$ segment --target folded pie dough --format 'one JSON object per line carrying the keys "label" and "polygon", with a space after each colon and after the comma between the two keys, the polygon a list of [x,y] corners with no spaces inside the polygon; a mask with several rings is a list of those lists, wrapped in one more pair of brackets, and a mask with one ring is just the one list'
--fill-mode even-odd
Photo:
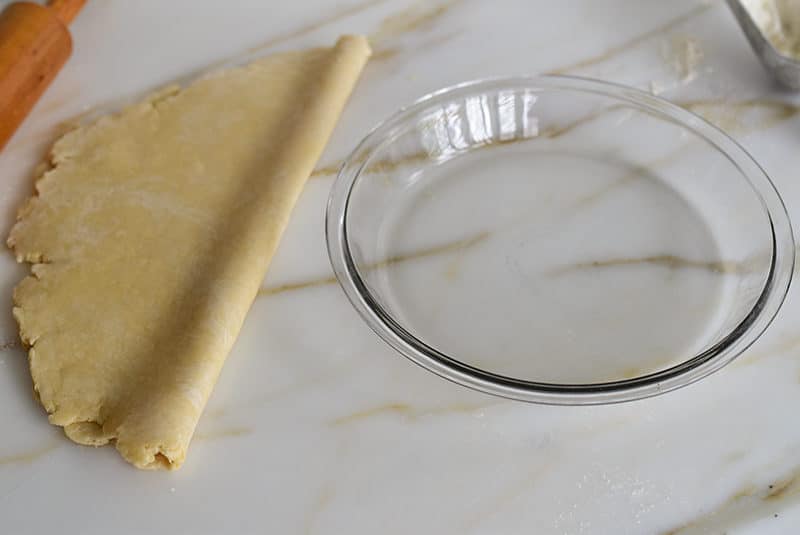
{"label": "folded pie dough", "polygon": [[327,140],[370,52],[364,37],[345,36],[332,48],[276,54],[246,66],[206,76],[184,89],[169,87],[118,114],[68,133],[53,146],[50,167],[36,182],[37,193],[21,209],[8,241],[19,261],[32,262],[32,274],[15,287],[13,312],[23,341],[29,346],[29,362],[35,390],[53,425],[63,426],[68,437],[78,443],[98,446],[113,441],[124,458],[139,468],[178,468],[184,460],[196,424],[258,289],[293,206]]}

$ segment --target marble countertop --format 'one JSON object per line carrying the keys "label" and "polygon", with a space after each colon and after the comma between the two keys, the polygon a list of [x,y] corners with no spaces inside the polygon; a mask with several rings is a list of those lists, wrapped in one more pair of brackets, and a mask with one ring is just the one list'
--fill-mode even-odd
{"label": "marble countertop", "polygon": [[[768,79],[722,0],[625,0],[552,2],[524,0],[371,0],[284,2],[278,8],[260,0],[214,1],[98,0],[90,3],[73,25],[75,55],[0,157],[0,212],[5,236],[20,201],[31,193],[31,173],[67,120],[100,109],[111,109],[127,99],[210,66],[272,51],[332,43],[341,32],[369,34],[376,51],[315,173],[305,189],[259,295],[202,418],[185,466],[176,473],[139,472],[122,461],[114,450],[78,447],[47,423],[43,409],[32,399],[25,355],[18,342],[9,306],[0,318],[0,532],[17,534],[32,533],[570,533],[793,533],[800,524],[800,429],[792,416],[800,405],[800,297],[795,283],[776,321],[758,342],[732,365],[695,385],[656,398],[608,407],[548,407],[501,400],[451,384],[413,365],[385,346],[360,320],[332,279],[323,236],[324,205],[339,161],[377,121],[426,92],[464,80],[497,75],[555,72],[589,76],[649,89],[710,119],[745,146],[774,180],[794,220],[799,222],[800,98],[780,90]],[[10,303],[11,290],[27,269],[0,254],[0,299]]]}

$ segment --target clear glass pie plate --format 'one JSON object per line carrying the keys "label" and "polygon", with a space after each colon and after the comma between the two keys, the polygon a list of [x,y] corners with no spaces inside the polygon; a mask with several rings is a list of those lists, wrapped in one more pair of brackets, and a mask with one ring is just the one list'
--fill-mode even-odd
{"label": "clear glass pie plate", "polygon": [[609,403],[651,396],[689,384],[733,361],[764,332],[782,304],[793,272],[794,242],[786,209],[769,178],[745,150],[723,132],[698,117],[662,99],[631,88],[575,77],[545,76],[473,81],[430,94],[378,125],[344,162],[329,199],[326,226],[329,254],[336,277],[357,311],[378,335],[401,354],[438,375],[477,390],[526,401],[561,404]]}

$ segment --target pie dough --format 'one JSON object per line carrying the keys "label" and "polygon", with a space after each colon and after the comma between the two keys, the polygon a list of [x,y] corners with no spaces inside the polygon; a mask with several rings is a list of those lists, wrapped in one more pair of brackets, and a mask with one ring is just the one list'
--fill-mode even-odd
{"label": "pie dough", "polygon": [[260,285],[296,199],[319,156],[368,57],[370,48],[362,36],[345,36],[332,48],[277,54],[242,67],[206,76],[184,89],[169,87],[116,115],[68,133],[53,146],[49,169],[36,181],[36,194],[22,207],[7,242],[19,260],[32,263],[32,273],[15,288],[13,312],[28,350],[34,388],[53,425],[63,426],[68,437],[77,443],[98,446],[113,441],[124,458],[139,468],[177,468],[182,464],[196,424]]}

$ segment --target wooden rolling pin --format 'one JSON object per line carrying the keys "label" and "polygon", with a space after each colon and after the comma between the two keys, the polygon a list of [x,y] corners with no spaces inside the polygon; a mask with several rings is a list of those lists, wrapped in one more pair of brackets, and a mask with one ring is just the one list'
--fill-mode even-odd
{"label": "wooden rolling pin", "polygon": [[0,15],[0,149],[2,149],[69,57],[72,50],[72,41],[67,26],[79,12],[87,0],[50,0],[46,6],[28,2],[20,2],[9,5]]}

